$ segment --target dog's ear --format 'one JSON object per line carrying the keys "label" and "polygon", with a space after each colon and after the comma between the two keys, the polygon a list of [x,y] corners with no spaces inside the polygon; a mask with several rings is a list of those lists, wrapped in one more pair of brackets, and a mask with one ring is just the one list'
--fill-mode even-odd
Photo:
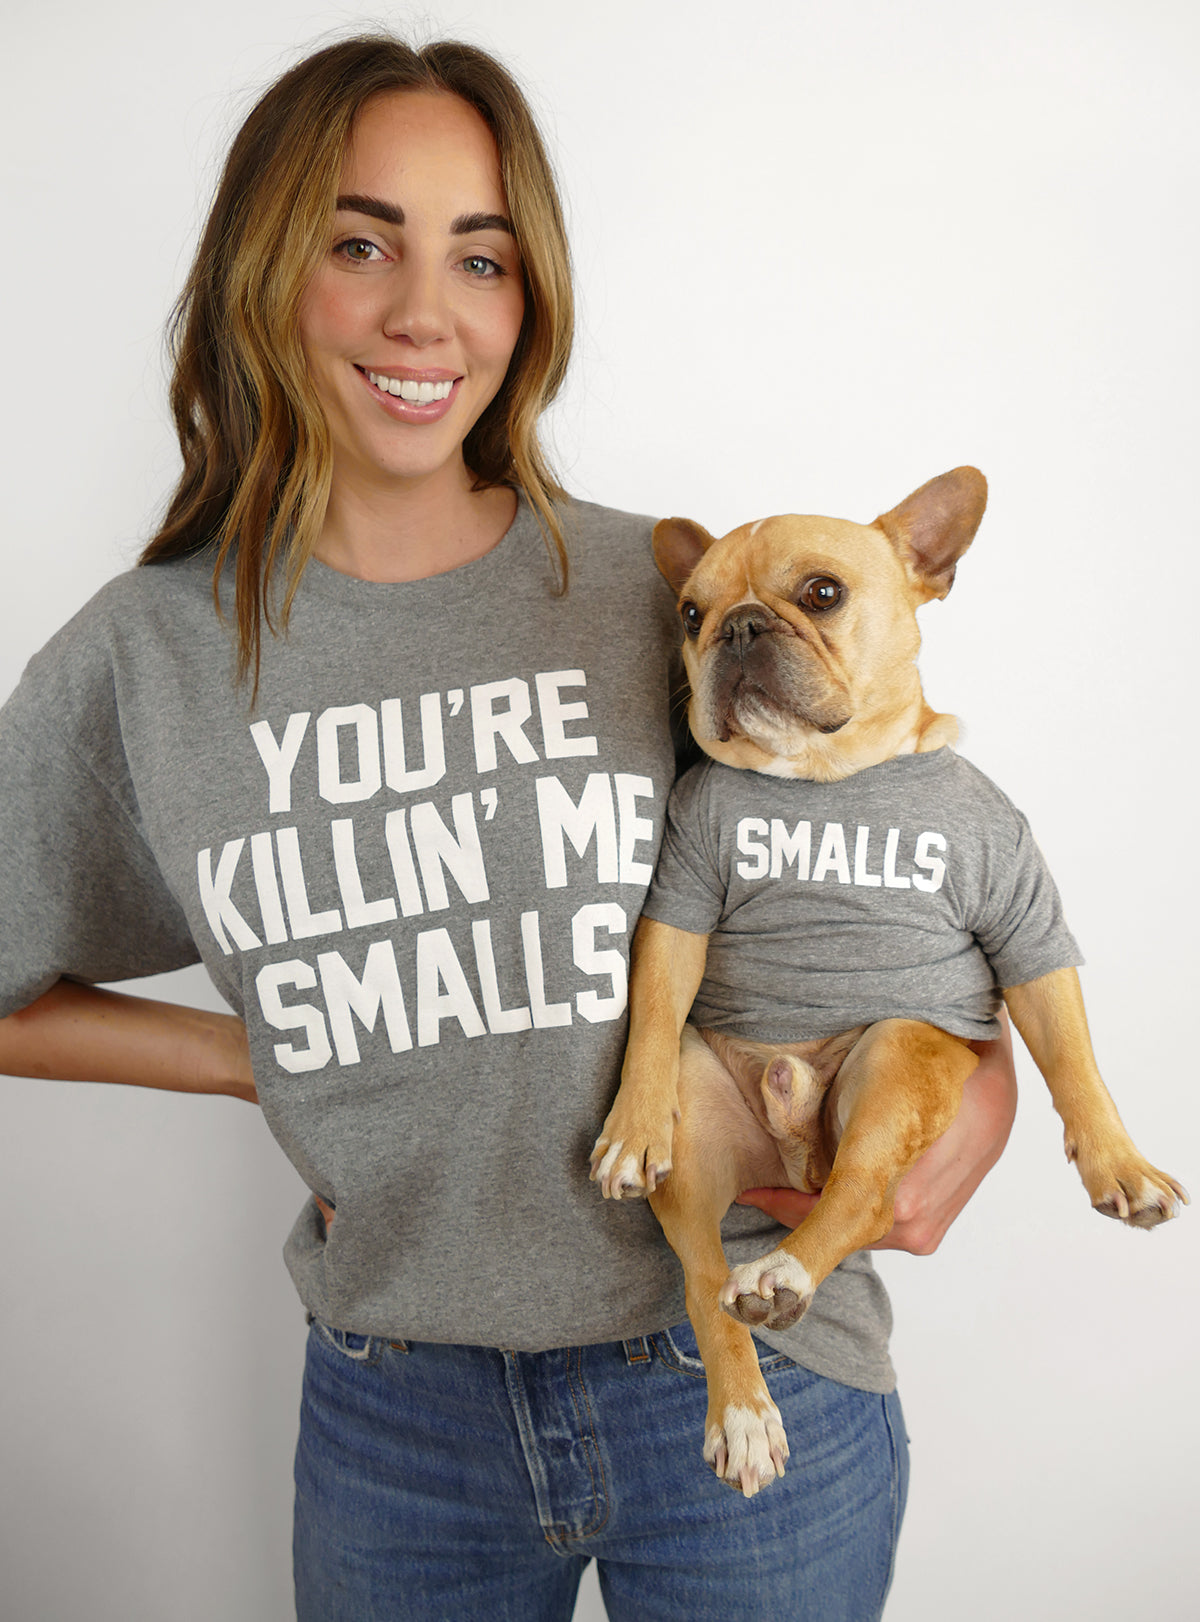
{"label": "dog's ear", "polygon": [[656,524],[653,533],[653,552],[658,568],[677,595],[696,567],[704,553],[714,543],[714,537],[702,526],[689,519],[666,518]]}
{"label": "dog's ear", "polygon": [[883,530],[896,549],[907,569],[926,587],[929,596],[945,598],[954,581],[956,563],[971,544],[986,507],[988,486],[982,472],[964,465],[927,482],[897,506],[875,520],[875,526]]}

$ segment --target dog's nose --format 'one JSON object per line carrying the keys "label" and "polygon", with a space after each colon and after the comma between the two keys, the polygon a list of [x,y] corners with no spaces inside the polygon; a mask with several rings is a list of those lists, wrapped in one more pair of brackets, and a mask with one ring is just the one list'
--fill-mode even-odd
{"label": "dog's nose", "polygon": [[775,626],[774,616],[761,604],[745,604],[732,610],[722,625],[721,639],[732,644],[734,651],[743,656],[757,638],[774,630]]}

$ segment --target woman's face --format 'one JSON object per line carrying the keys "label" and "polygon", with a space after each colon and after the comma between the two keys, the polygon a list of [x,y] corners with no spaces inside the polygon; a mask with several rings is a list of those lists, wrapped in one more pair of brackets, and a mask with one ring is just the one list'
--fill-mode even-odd
{"label": "woman's face", "polygon": [[501,386],[520,331],[524,309],[523,276],[510,226],[494,140],[480,116],[456,96],[418,91],[380,94],[360,111],[344,161],[330,249],[303,296],[299,326],[308,366],[333,436],[335,485],[361,493],[444,479],[463,483],[462,446],[467,434]]}

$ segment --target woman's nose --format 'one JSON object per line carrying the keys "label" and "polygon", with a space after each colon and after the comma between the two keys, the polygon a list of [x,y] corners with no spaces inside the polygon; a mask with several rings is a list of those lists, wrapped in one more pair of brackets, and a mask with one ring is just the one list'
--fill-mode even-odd
{"label": "woman's nose", "polygon": [[384,330],[386,336],[407,338],[419,348],[450,336],[453,324],[446,288],[436,265],[410,261],[397,269],[393,294],[385,315]]}

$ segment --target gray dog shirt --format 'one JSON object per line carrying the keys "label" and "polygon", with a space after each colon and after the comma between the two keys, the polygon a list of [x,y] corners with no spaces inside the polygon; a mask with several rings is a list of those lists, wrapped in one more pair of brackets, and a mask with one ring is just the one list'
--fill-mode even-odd
{"label": "gray dog shirt", "polygon": [[900,756],[833,784],[783,779],[706,762],[686,773],[671,795],[666,834],[645,916],[710,938],[706,974],[691,1014],[693,1023],[745,1038],[782,1043],[826,1036],[888,1017],[919,1018],[970,1040],[994,1037],[1001,989],[1082,961],[1063,917],[1058,892],[1024,817],[989,779],[947,747],[932,753]]}

